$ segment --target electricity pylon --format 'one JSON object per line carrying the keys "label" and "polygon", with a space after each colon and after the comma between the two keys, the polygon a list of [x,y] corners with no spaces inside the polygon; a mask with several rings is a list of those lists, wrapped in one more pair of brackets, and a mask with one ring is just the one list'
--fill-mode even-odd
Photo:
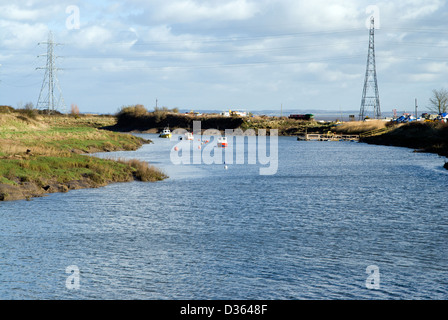
{"label": "electricity pylon", "polygon": [[62,44],[54,42],[51,30],[48,35],[48,41],[40,43],[39,44],[47,44],[47,53],[45,54],[47,58],[46,66],[35,68],[38,69],[45,69],[45,73],[41,89],[36,107],[38,109],[45,110],[49,113],[53,113],[56,111],[65,112],[65,105],[64,101],[57,76],[57,71],[62,69],[57,68],[55,62],[57,56],[54,55],[54,47]]}
{"label": "electricity pylon", "polygon": [[359,116],[359,120],[364,120],[367,115],[368,109],[373,108],[373,118],[377,119],[381,119],[381,113],[376,71],[375,58],[374,35],[374,19],[372,16],[370,21],[369,40],[369,44],[367,62],[363,91]]}

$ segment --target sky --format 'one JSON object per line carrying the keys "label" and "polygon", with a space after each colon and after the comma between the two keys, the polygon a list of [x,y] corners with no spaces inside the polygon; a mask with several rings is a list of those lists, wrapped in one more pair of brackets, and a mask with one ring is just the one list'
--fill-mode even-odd
{"label": "sky", "polygon": [[448,5],[442,0],[378,1],[343,0],[339,1],[261,0],[142,0],[49,1],[45,0],[0,1],[0,104],[17,108],[31,101],[36,107],[44,78],[47,46],[49,30],[53,35],[55,43],[54,51],[60,89],[67,109],[75,103],[82,112],[113,114],[126,105],[142,104],[150,111],[156,106],[189,110],[238,110],[254,112],[265,110],[293,110],[299,112],[318,110],[342,111],[355,110],[359,111],[366,68],[369,37],[369,20],[372,15],[375,19],[375,55],[381,110],[386,113],[396,109],[400,112],[413,112],[416,98],[420,110],[425,110],[434,89],[448,88]]}

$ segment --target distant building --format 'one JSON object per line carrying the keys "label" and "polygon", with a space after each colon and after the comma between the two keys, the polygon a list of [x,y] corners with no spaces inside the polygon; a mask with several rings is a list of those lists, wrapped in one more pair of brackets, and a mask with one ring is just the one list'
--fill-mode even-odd
{"label": "distant building", "polygon": [[228,117],[232,116],[236,116],[245,117],[247,116],[247,112],[235,111],[230,110],[228,111],[221,112],[221,115],[224,116]]}

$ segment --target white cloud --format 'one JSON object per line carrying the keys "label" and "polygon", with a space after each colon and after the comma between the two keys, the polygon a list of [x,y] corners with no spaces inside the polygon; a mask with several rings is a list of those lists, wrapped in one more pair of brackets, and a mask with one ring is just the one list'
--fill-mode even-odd
{"label": "white cloud", "polygon": [[0,28],[2,31],[0,34],[0,40],[1,46],[10,49],[23,49],[28,48],[31,46],[35,46],[38,42],[46,40],[47,36],[48,29],[45,24],[37,23],[35,24],[21,23],[13,21],[6,21],[2,20],[4,21],[0,21]]}
{"label": "white cloud", "polygon": [[399,2],[397,12],[399,17],[403,20],[411,20],[420,19],[425,17],[437,11],[444,5],[444,1],[436,0],[430,0],[432,1],[424,0],[414,0],[407,2]]}
{"label": "white cloud", "polygon": [[188,23],[205,20],[212,21],[222,21],[243,20],[251,18],[257,13],[257,4],[248,0],[214,1],[175,0],[177,1],[162,1],[156,9],[151,11],[151,16],[157,21],[161,21],[164,23]]}
{"label": "white cloud", "polygon": [[104,45],[105,43],[109,43],[113,38],[113,31],[108,28],[101,26],[95,25],[91,25],[93,26],[84,27],[80,29],[78,33],[73,36],[73,43],[76,47],[81,48],[85,48],[100,47]]}
{"label": "white cloud", "polygon": [[[382,105],[395,104],[407,94],[405,87],[421,82],[422,88],[440,87],[448,71],[447,63],[442,58],[448,55],[448,45],[440,40],[445,36],[447,12],[444,1],[435,0],[379,1],[343,0],[339,1],[319,0],[308,1],[290,0],[126,0],[121,2],[97,0],[89,2],[66,0],[57,3],[47,0],[30,0],[11,3],[0,0],[0,45],[3,49],[0,62],[20,84],[23,73],[14,74],[13,70],[24,70],[23,57],[28,55],[30,61],[45,48],[35,49],[38,42],[46,40],[48,30],[54,30],[55,41],[64,43],[66,47],[57,49],[57,54],[68,57],[58,61],[60,67],[73,70],[59,77],[68,95],[81,96],[93,106],[96,96],[108,96],[116,92],[122,82],[146,91],[139,94],[136,89],[128,95],[121,91],[117,101],[111,96],[110,102],[119,104],[133,101],[133,96],[147,96],[150,101],[163,92],[175,106],[203,104],[208,107],[229,101],[246,103],[248,108],[278,104],[282,101],[310,101],[317,109],[333,103],[339,106],[353,103],[358,107],[366,61],[368,38],[365,22],[368,17],[367,8],[372,3],[379,8],[381,27],[376,33],[376,59]],[[71,4],[80,6],[81,29],[69,31],[65,25],[67,15],[64,8]],[[400,93],[387,94],[385,83],[393,83],[400,80]],[[94,70],[95,81],[102,84],[100,88],[90,83],[85,71]],[[14,92],[5,92],[9,99],[18,99]],[[332,92],[332,102],[328,100],[322,92]],[[0,85],[6,85],[9,79],[3,77]],[[30,74],[35,66],[30,65]]]}
{"label": "white cloud", "polygon": [[447,62],[431,62],[433,63],[428,63],[425,67],[426,71],[430,73],[435,73],[448,75],[448,66]]}
{"label": "white cloud", "polygon": [[440,78],[441,77],[437,74],[431,73],[420,73],[418,74],[413,74],[409,76],[410,81],[415,82],[423,82],[434,81]]}
{"label": "white cloud", "polygon": [[4,19],[17,20],[23,21],[24,20],[30,20],[34,21],[41,16],[41,12],[40,12],[36,10],[20,8],[18,6],[14,5],[4,5],[0,6],[0,18]]}

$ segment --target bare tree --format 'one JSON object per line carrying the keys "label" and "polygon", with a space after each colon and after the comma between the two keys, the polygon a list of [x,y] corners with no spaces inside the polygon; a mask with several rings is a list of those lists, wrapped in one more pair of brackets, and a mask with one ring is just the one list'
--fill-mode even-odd
{"label": "bare tree", "polygon": [[27,110],[34,110],[34,106],[32,102],[29,102],[25,104],[24,109]]}
{"label": "bare tree", "polygon": [[76,104],[72,104],[71,107],[71,115],[75,116],[79,116],[80,112],[78,106]]}
{"label": "bare tree", "polygon": [[433,92],[433,96],[429,99],[430,103],[430,107],[429,108],[431,112],[435,112],[439,114],[442,113],[446,113],[448,110],[448,92],[447,90],[442,88],[438,90],[434,89]]}

